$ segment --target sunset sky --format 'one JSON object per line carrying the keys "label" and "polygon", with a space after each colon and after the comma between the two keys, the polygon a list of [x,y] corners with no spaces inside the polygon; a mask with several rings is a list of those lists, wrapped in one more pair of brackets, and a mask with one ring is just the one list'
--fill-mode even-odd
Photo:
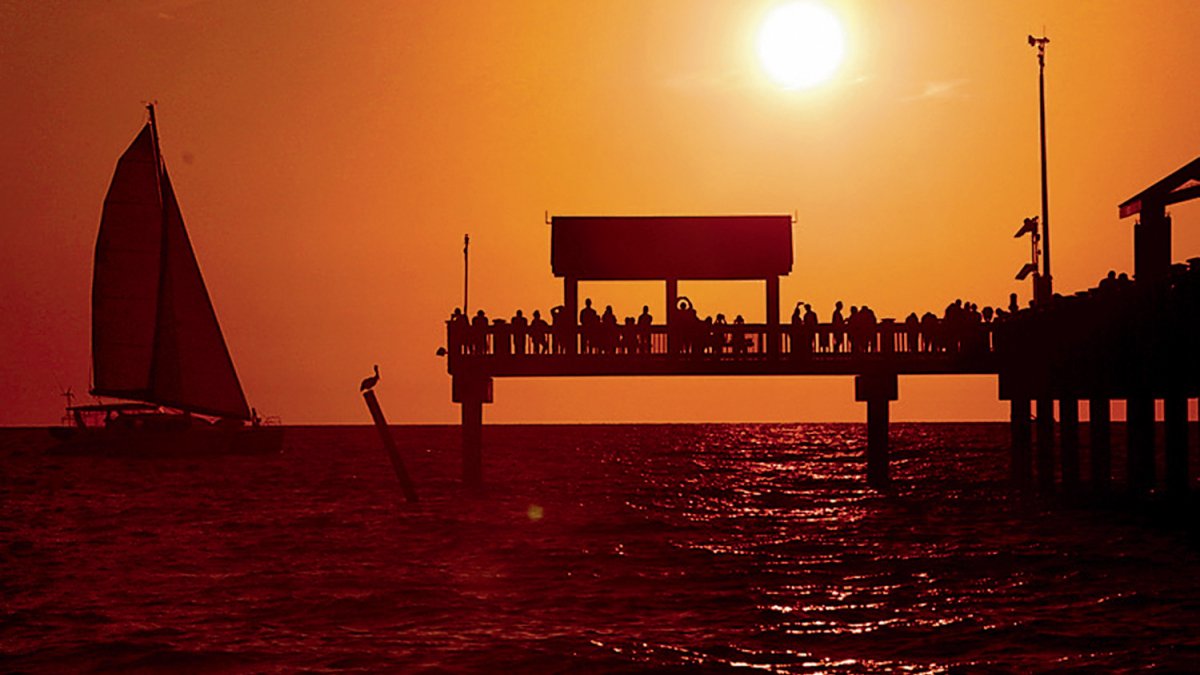
{"label": "sunset sky", "polygon": [[[1024,218],[1040,211],[1036,56],[1025,36],[1045,32],[1053,270],[1056,290],[1068,293],[1092,285],[1110,269],[1132,271],[1132,220],[1118,220],[1116,205],[1200,154],[1200,1],[1069,2],[924,0],[826,0],[846,29],[845,60],[829,80],[813,88],[787,91],[769,78],[757,58],[756,39],[763,17],[780,2],[711,0],[282,2],[213,1],[9,2],[0,11],[0,424],[50,424],[61,416],[61,388],[88,389],[91,264],[101,205],[116,161],[145,121],[144,101],[157,100],[162,147],[202,270],[248,398],[260,410],[294,424],[368,422],[356,385],[378,362],[383,375],[378,394],[392,423],[456,422],[444,361],[434,354],[444,339],[444,319],[462,298],[462,236],[471,233],[471,306],[501,317],[559,304],[563,287],[549,267],[549,215],[794,214],[795,268],[782,282],[782,316],[803,299],[826,321],[835,301],[870,306],[883,318],[942,309],[955,298],[1002,306],[1014,290],[1027,301],[1030,287],[1012,278],[1028,257],[1028,241],[1012,238]],[[863,420],[850,377],[848,378],[499,380],[487,422]],[[895,420],[1003,419],[994,378],[901,378]],[[762,283],[680,283],[702,314],[743,314],[752,322],[764,319]],[[662,285],[592,283],[579,292],[630,316],[645,303],[662,319]],[[1200,254],[1200,201],[1174,207],[1176,260]]]}

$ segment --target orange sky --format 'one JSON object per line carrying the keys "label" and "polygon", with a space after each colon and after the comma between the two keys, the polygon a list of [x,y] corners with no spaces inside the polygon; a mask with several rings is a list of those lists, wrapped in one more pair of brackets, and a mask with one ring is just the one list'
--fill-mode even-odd
{"label": "orange sky", "polygon": [[[356,384],[378,362],[384,374],[379,396],[393,422],[456,422],[444,362],[434,355],[444,336],[443,319],[461,299],[461,238],[472,236],[471,304],[499,315],[557,305],[562,283],[550,274],[546,213],[603,215],[795,213],[795,269],[782,283],[783,313],[802,298],[827,319],[834,300],[871,305],[881,317],[941,308],[957,297],[997,306],[1029,287],[1012,279],[1028,255],[1028,243],[1011,238],[1024,217],[1039,213],[1036,58],[1024,37],[1045,30],[1050,37],[1047,72],[1052,250],[1056,290],[1071,292],[1093,283],[1109,269],[1132,269],[1132,222],[1117,220],[1117,204],[1200,154],[1200,90],[1196,86],[1200,4],[1190,0],[1109,2],[827,1],[847,25],[848,59],[831,83],[808,91],[781,91],[767,80],[756,61],[754,38],[760,19],[776,3],[681,0],[589,2],[267,2],[163,0],[92,3],[6,2],[0,10],[0,398],[0,424],[52,424],[61,413],[60,385],[84,391],[88,384],[90,263],[100,208],[116,160],[144,122],[143,100],[157,99],[163,149],[213,301],[251,404],[290,423],[366,423]],[[850,378],[780,378],[768,380],[500,380],[484,418],[490,422],[862,420]],[[994,378],[902,378],[893,420],[1002,419]],[[680,283],[702,311],[763,319],[762,284]],[[661,285],[584,284],[580,292],[629,315],[646,302],[662,317]],[[1175,207],[1175,258],[1200,254],[1200,203]]]}

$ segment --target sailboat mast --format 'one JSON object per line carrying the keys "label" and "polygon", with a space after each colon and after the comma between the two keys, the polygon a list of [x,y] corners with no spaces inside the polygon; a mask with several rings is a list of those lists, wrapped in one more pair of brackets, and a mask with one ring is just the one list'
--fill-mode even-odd
{"label": "sailboat mast", "polygon": [[[154,103],[147,103],[154,156],[155,178],[160,209],[160,238],[159,271],[157,291],[156,316],[152,354],[157,354],[161,340],[163,308],[164,309],[168,257],[167,252],[167,206],[163,191],[163,173],[164,167],[159,142]],[[148,387],[153,392],[158,373],[158,358],[151,358]]]}

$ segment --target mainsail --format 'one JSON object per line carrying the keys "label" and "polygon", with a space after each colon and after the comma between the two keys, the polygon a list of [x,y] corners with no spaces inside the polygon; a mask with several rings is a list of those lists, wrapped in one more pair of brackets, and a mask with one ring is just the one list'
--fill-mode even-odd
{"label": "mainsail", "polygon": [[152,112],[151,119],[118,162],[105,202],[96,247],[92,296],[93,393],[149,402],[198,413],[249,420],[250,413],[193,251],[167,172],[158,150]]}

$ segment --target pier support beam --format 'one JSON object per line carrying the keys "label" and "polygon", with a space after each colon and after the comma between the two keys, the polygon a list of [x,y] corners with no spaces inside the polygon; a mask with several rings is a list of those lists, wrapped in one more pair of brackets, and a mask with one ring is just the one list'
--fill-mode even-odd
{"label": "pier support beam", "polygon": [[452,380],[452,400],[461,404],[462,436],[463,441],[462,454],[462,481],[468,488],[479,489],[483,486],[482,431],[483,404],[492,402],[493,398],[492,378],[488,377],[468,376],[456,376]]}
{"label": "pier support beam", "polygon": [[772,276],[765,279],[766,285],[766,311],[765,318],[768,330],[767,337],[767,353],[771,356],[778,356],[781,350],[780,317],[780,280],[778,276]]}
{"label": "pier support beam", "polygon": [[876,489],[885,489],[890,483],[888,436],[889,426],[889,402],[898,399],[898,377],[893,374],[863,374],[855,377],[855,391],[856,401],[867,403],[867,479],[870,486]]}
{"label": "pier support beam", "polygon": [[1181,496],[1187,493],[1189,485],[1188,444],[1188,404],[1186,396],[1173,395],[1164,399],[1165,463],[1164,483],[1169,494],[1173,496]]}
{"label": "pier support beam", "polygon": [[668,350],[669,354],[676,354],[679,350],[678,340],[676,336],[679,328],[673,320],[673,318],[676,314],[678,301],[678,279],[665,279],[665,298],[666,304],[664,321],[668,328],[667,332]]}
{"label": "pier support beam", "polygon": [[1010,478],[1013,487],[1020,489],[1027,489],[1032,484],[1032,430],[1030,414],[1030,400],[1025,398],[1015,398],[1010,401],[1010,433],[1011,437]]}
{"label": "pier support beam", "polygon": [[[578,280],[571,277],[564,277],[564,289],[563,310],[569,330],[565,345],[565,353],[571,355],[576,354],[578,350],[577,325],[579,314],[578,291]],[[554,339],[559,339],[556,335]]]}
{"label": "pier support beam", "polygon": [[1111,485],[1111,420],[1110,401],[1106,398],[1091,398],[1089,402],[1089,429],[1091,476],[1092,490],[1099,492],[1107,492]]}
{"label": "pier support beam", "polygon": [[1137,396],[1127,399],[1126,412],[1128,438],[1127,457],[1127,480],[1129,491],[1135,494],[1145,494],[1153,489],[1155,481],[1155,426],[1155,414],[1154,399],[1148,396]]}
{"label": "pier support beam", "polygon": [[1038,489],[1044,492],[1049,492],[1053,490],[1055,477],[1054,464],[1054,399],[1043,397],[1036,400],[1037,433],[1036,440],[1036,461],[1037,483]]}
{"label": "pier support beam", "polygon": [[1059,401],[1060,438],[1061,455],[1060,459],[1061,479],[1064,491],[1074,491],[1078,488],[1080,475],[1079,430],[1079,401],[1074,398],[1064,398]]}

